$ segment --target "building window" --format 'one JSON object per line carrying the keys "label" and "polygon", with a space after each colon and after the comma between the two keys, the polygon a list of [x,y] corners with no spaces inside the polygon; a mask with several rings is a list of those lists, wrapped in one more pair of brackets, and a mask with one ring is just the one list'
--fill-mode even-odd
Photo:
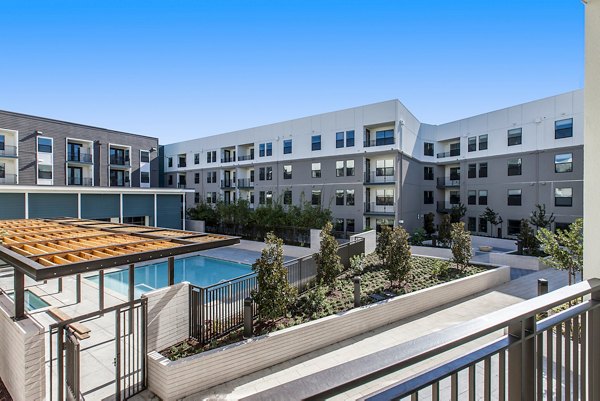
{"label": "building window", "polygon": [[555,232],[556,234],[557,230],[566,231],[564,230],[569,230],[571,223],[569,223],[555,222],[554,232]]}
{"label": "building window", "polygon": [[336,205],[341,206],[339,205],[344,205],[344,190],[336,190]]}
{"label": "building window", "polygon": [[450,191],[450,203],[451,205],[460,204],[460,191]]}
{"label": "building window", "polygon": [[292,203],[292,191],[290,190],[285,190],[283,194],[283,201],[284,205],[291,205]]}
{"label": "building window", "polygon": [[179,155],[178,158],[178,167],[186,167],[186,155]]}
{"label": "building window", "polygon": [[434,143],[424,142],[424,155],[427,156],[434,156]]}
{"label": "building window", "polygon": [[52,178],[52,165],[45,165],[42,164],[38,165],[38,179],[46,179],[51,180]]}
{"label": "building window", "polygon": [[268,142],[267,144],[266,142],[266,156],[272,156],[272,142]]}
{"label": "building window", "polygon": [[311,204],[315,206],[321,205],[321,190],[312,190],[311,193]]}
{"label": "building window", "polygon": [[200,203],[200,194],[199,192],[195,192],[194,195],[194,203]]}
{"label": "building window", "polygon": [[394,205],[394,190],[392,189],[378,189],[376,192],[376,205],[382,205],[386,206],[390,205]]}
{"label": "building window", "polygon": [[353,130],[348,130],[350,131],[346,131],[346,147],[353,147],[355,143],[355,131]]}
{"label": "building window", "polygon": [[253,191],[250,191],[249,194],[249,203],[252,205],[254,205],[255,200],[255,196]]}
{"label": "building window", "polygon": [[207,163],[212,163],[217,162],[216,153],[216,151],[210,151],[208,152],[207,153]]}
{"label": "building window", "polygon": [[321,176],[321,163],[312,163],[311,168],[311,174],[312,178],[320,178]]}
{"label": "building window", "polygon": [[259,157],[264,157],[265,155],[265,145],[266,144],[262,143],[260,144],[259,145]]}
{"label": "building window", "polygon": [[344,175],[344,161],[336,161],[336,177],[343,177]]}
{"label": "building window", "polygon": [[206,202],[210,204],[212,203],[213,204],[217,202],[217,197],[216,192],[208,192],[206,195]]}
{"label": "building window", "polygon": [[481,232],[487,232],[487,223],[486,219],[480,217],[479,220],[479,224],[478,231]]}
{"label": "building window", "polygon": [[171,185],[169,186],[173,185],[173,177],[174,176],[170,175],[168,177],[168,185]]}
{"label": "building window", "polygon": [[169,168],[173,167],[173,159],[174,158],[170,157],[167,159],[168,165]]}
{"label": "building window", "polygon": [[518,235],[520,232],[521,225],[521,221],[519,220],[508,220],[507,225],[507,235],[514,236]]}
{"label": "building window", "polygon": [[342,232],[344,231],[344,219],[342,218],[336,218],[334,222],[334,224],[333,231]]}
{"label": "building window", "polygon": [[451,167],[450,170],[450,177],[449,175],[450,180],[455,181],[461,180],[460,179],[460,167]]}
{"label": "building window", "polygon": [[572,118],[568,119],[560,120],[555,122],[555,139],[559,139],[571,137],[573,136],[573,119]]}
{"label": "building window", "polygon": [[266,180],[272,180],[272,167],[266,167]]}
{"label": "building window", "polygon": [[376,176],[393,176],[394,174],[394,160],[392,159],[388,159],[384,160],[377,160],[376,163]]}
{"label": "building window", "polygon": [[560,207],[568,207],[572,206],[572,188],[555,188],[555,206]]}
{"label": "building window", "polygon": [[337,132],[336,135],[336,148],[343,148],[344,146],[344,132]]}
{"label": "building window", "polygon": [[321,135],[313,135],[311,138],[311,147],[312,151],[319,150],[321,150]]}
{"label": "building window", "polygon": [[284,165],[283,168],[283,179],[292,179],[292,165]]}
{"label": "building window", "polygon": [[479,190],[479,205],[487,205],[488,203],[488,191],[486,190]]}
{"label": "building window", "polygon": [[265,203],[265,191],[260,191],[259,194],[259,203],[260,205],[264,205]]}
{"label": "building window", "polygon": [[292,140],[290,139],[283,141],[283,153],[286,154],[291,154],[292,152]]}
{"label": "building window", "polygon": [[195,173],[194,176],[194,182],[195,184],[199,184],[200,182],[200,175],[199,173]]}
{"label": "building window", "polygon": [[346,205],[349,206],[354,206],[355,204],[355,190],[353,189],[349,190],[346,190]]}
{"label": "building window", "polygon": [[515,129],[508,130],[507,138],[508,140],[508,146],[522,145],[522,128],[517,128]]}
{"label": "building window", "polygon": [[468,164],[468,178],[476,178],[476,164]]}
{"label": "building window", "polygon": [[150,160],[150,152],[146,151],[141,151],[140,154],[140,162],[144,163],[148,163]]}
{"label": "building window", "polygon": [[468,205],[476,205],[476,191],[474,190],[470,190],[468,191],[468,195],[467,202],[468,200]]}
{"label": "building window", "polygon": [[424,191],[424,204],[434,204],[433,191]]}
{"label": "building window", "polygon": [[263,167],[259,168],[259,179],[260,181],[264,181],[265,179],[265,169],[266,168]]}
{"label": "building window", "polygon": [[0,162],[0,178],[4,179],[5,177],[6,179],[6,170],[5,163]]}
{"label": "building window", "polygon": [[376,146],[394,144],[394,130],[384,130],[382,131],[376,131]]}
{"label": "building window", "polygon": [[508,192],[508,205],[511,206],[521,206],[522,202],[522,190],[520,189],[509,189]]}
{"label": "building window", "polygon": [[0,135],[0,151],[2,151],[6,150],[5,147],[5,135]]}
{"label": "building window", "polygon": [[[122,170],[112,170],[111,168],[109,175],[110,186],[128,186],[130,181],[129,180],[129,172]],[[172,176],[169,176],[169,184],[172,186],[173,182]]]}
{"label": "building window", "polygon": [[488,164],[487,162],[485,163],[480,163],[479,166],[479,177],[482,178],[488,177]]}
{"label": "building window", "polygon": [[425,166],[424,169],[424,180],[433,180],[434,178],[434,176],[433,167],[429,166]]}
{"label": "building window", "polygon": [[473,136],[475,137],[469,137],[468,140],[468,152],[473,152],[477,150],[477,137]]}
{"label": "building window", "polygon": [[468,217],[468,230],[471,232],[475,232],[476,230],[476,218],[474,217]]}
{"label": "building window", "polygon": [[559,154],[555,155],[555,172],[560,173],[573,172],[573,160],[572,153],[567,153],[565,154]]}
{"label": "building window", "polygon": [[349,232],[355,232],[355,219],[346,219],[346,231]]}
{"label": "building window", "polygon": [[250,175],[250,182],[253,183],[255,182],[255,170],[253,169],[249,171]]}
{"label": "building window", "polygon": [[200,155],[199,153],[195,153],[194,156],[194,164],[197,165],[200,163]]}
{"label": "building window", "polygon": [[517,176],[522,174],[522,159],[520,158],[516,158],[512,159],[508,159],[508,176]]}
{"label": "building window", "polygon": [[141,172],[140,179],[141,183],[146,184],[150,183],[150,173],[148,172]]}
{"label": "building window", "polygon": [[479,136],[479,150],[487,150],[488,148],[488,135],[486,134]]}
{"label": "building window", "polygon": [[43,153],[52,153],[53,151],[53,142],[52,138],[40,137],[37,138],[38,143],[37,146],[38,152]]}
{"label": "building window", "polygon": [[216,171],[214,172],[210,172],[210,170],[207,174],[206,182],[209,183],[216,183]]}
{"label": "building window", "polygon": [[354,176],[355,174],[355,167],[354,160],[347,160],[346,163],[346,176]]}

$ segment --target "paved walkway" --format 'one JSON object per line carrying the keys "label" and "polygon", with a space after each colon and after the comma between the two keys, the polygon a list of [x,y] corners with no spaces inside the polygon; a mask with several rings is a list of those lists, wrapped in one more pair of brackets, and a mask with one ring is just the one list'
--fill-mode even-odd
{"label": "paved walkway", "polygon": [[[219,248],[215,248],[200,252],[201,255],[208,256],[240,263],[252,264],[261,256],[261,252],[265,245],[263,242],[241,240],[239,244]],[[283,245],[284,259],[286,261],[310,255],[315,252],[309,248],[287,245]]]}
{"label": "paved walkway", "polygon": [[[333,366],[356,359],[417,338],[425,333],[431,333],[497,310],[537,295],[537,278],[545,278],[549,280],[550,292],[567,284],[568,278],[565,272],[548,269],[528,275],[493,289],[409,318],[336,344],[215,387],[203,392],[186,398],[187,401],[209,399],[240,399],[253,396],[260,398],[261,393],[299,378],[318,373]],[[364,396],[414,374],[417,370],[438,364],[441,360],[429,360],[408,370],[394,373],[361,386],[341,395],[335,399],[353,399]],[[498,333],[479,340],[479,345],[487,342],[502,333]],[[449,358],[453,355],[449,353],[443,356]],[[457,349],[456,353],[463,352]]]}

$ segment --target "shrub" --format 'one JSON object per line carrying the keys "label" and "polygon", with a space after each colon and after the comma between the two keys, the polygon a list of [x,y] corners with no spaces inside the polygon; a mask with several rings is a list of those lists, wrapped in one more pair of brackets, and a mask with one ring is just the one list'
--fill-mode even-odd
{"label": "shrub", "polygon": [[450,270],[450,264],[448,261],[442,260],[437,260],[434,262],[434,266],[432,269],[432,275],[439,278],[443,278],[448,277]]}
{"label": "shrub", "polygon": [[465,231],[464,222],[452,223],[451,238],[451,248],[453,256],[453,260],[457,265],[459,267],[466,267],[468,264],[472,256],[471,238],[469,232]]}
{"label": "shrub", "polygon": [[415,231],[412,235],[410,239],[412,245],[421,246],[422,246],[426,238],[426,233],[424,229],[419,227]]}
{"label": "shrub", "polygon": [[307,314],[312,318],[318,317],[325,309],[327,296],[327,292],[326,287],[319,283],[304,296],[301,305],[302,311]]}
{"label": "shrub", "polygon": [[491,237],[494,237],[494,231],[496,226],[500,224],[502,224],[503,220],[499,213],[495,212],[492,208],[486,207],[484,213],[479,217],[490,223],[492,227],[492,230]]}
{"label": "shrub", "polygon": [[377,237],[376,252],[380,259],[383,265],[387,265],[387,256],[389,253],[389,248],[391,244],[392,229],[388,226],[383,226],[381,231]]}
{"label": "shrub", "polygon": [[557,269],[568,270],[569,274],[569,285],[572,284],[572,278],[575,274],[583,269],[583,218],[578,218],[571,224],[567,230],[559,230],[555,233],[541,227],[537,234],[537,239],[539,240],[542,250],[550,256],[543,262]]}
{"label": "shrub", "polygon": [[452,205],[450,212],[451,223],[456,223],[460,221],[465,215],[467,210],[466,206],[464,204],[460,203],[461,204],[456,204]]}
{"label": "shrub", "polygon": [[388,278],[390,281],[390,285],[393,286],[394,280],[399,285],[405,280],[411,269],[411,249],[408,241],[409,235],[403,227],[397,226],[391,231],[390,242],[387,255],[386,254],[387,266],[386,264]]}
{"label": "shrub", "polygon": [[441,222],[438,228],[438,239],[441,244],[446,247],[450,244],[451,238],[451,218],[447,213],[442,216]]}
{"label": "shrub", "polygon": [[331,222],[326,222],[321,232],[320,251],[314,255],[315,261],[317,265],[317,281],[331,288],[335,288],[336,286],[337,277],[343,269],[340,257],[338,254],[338,243],[331,233],[333,228]]}
{"label": "shrub", "polygon": [[424,219],[423,228],[428,236],[431,236],[435,231],[435,224],[434,226],[435,214],[431,212],[424,215]]}
{"label": "shrub", "polygon": [[520,226],[520,231],[517,237],[518,241],[521,245],[523,249],[523,253],[531,255],[537,255],[539,251],[539,242],[536,236],[527,219],[522,219]]}
{"label": "shrub", "polygon": [[268,233],[266,240],[266,247],[262,250],[260,258],[252,265],[252,269],[257,273],[257,280],[258,290],[252,292],[252,297],[257,304],[260,317],[264,320],[271,320],[276,319],[285,315],[290,305],[295,299],[298,291],[288,283],[287,274],[287,270],[284,266],[283,261],[283,241],[275,236],[273,233]]}
{"label": "shrub", "polygon": [[364,270],[365,264],[365,259],[366,259],[364,254],[358,254],[360,255],[355,255],[350,258],[350,271],[352,276],[358,276],[362,274]]}

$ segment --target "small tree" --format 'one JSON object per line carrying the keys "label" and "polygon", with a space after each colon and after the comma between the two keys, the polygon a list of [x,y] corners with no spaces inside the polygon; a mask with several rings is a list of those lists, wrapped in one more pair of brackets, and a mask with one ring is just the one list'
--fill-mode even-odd
{"label": "small tree", "polygon": [[341,272],[343,268],[340,257],[337,252],[338,248],[338,242],[331,233],[332,231],[332,223],[327,221],[321,231],[320,251],[314,255],[317,266],[317,281],[332,288],[336,288],[336,283],[337,277]]}
{"label": "small tree", "polygon": [[426,214],[425,213],[424,218],[423,227],[428,236],[431,236],[435,231],[435,224],[434,226],[435,214],[431,212]]}
{"label": "small tree", "polygon": [[522,219],[520,226],[520,231],[517,237],[518,239],[518,243],[520,243],[523,249],[523,254],[536,255],[539,251],[539,242],[536,237],[535,233],[529,224],[528,219]]}
{"label": "small tree", "polygon": [[438,228],[438,239],[443,246],[448,246],[451,240],[451,219],[448,214],[444,214],[441,219],[441,222]]}
{"label": "small tree", "polygon": [[558,229],[556,233],[553,233],[549,230],[541,227],[537,234],[537,238],[541,245],[542,250],[550,256],[543,261],[555,268],[569,271],[569,285],[572,285],[572,280],[577,272],[581,272],[583,268],[583,218],[578,218],[571,224],[567,230],[562,230]]}
{"label": "small tree", "polygon": [[457,265],[460,268],[466,267],[473,255],[472,250],[470,233],[466,230],[463,222],[452,223],[451,236],[451,248],[453,256],[453,260]]}
{"label": "small tree", "polygon": [[387,273],[391,287],[395,281],[399,285],[405,280],[411,269],[411,249],[408,241],[409,236],[406,230],[400,226],[396,226],[391,232],[390,246],[388,247],[387,264]]}
{"label": "small tree", "polygon": [[411,245],[422,246],[426,238],[426,234],[424,229],[420,227],[418,227],[413,233],[410,238],[410,241]]}
{"label": "small tree", "polygon": [[257,304],[260,317],[265,320],[273,320],[285,315],[289,307],[295,299],[297,294],[297,290],[289,284],[287,277],[287,270],[284,266],[283,249],[283,241],[272,233],[267,233],[266,243],[266,247],[262,250],[260,258],[252,265],[252,269],[257,273],[257,280],[258,290],[252,292],[252,297]]}
{"label": "small tree", "polygon": [[467,208],[464,204],[460,203],[461,204],[456,204],[452,205],[450,212],[451,223],[456,223],[460,221],[465,216]]}
{"label": "small tree", "polygon": [[389,226],[382,226],[381,232],[379,233],[377,237],[376,252],[379,258],[383,265],[387,265],[387,259],[389,252],[389,248],[391,245],[391,237],[392,231]]}
{"label": "small tree", "polygon": [[487,206],[484,212],[481,216],[479,217],[489,222],[492,227],[492,231],[491,236],[493,237],[494,235],[495,227],[503,222],[502,217],[492,209],[488,207]]}
{"label": "small tree", "polygon": [[550,229],[551,225],[555,220],[553,213],[547,217],[545,204],[536,204],[536,210],[533,211],[529,220],[530,220],[531,224],[536,227],[536,233],[541,228]]}

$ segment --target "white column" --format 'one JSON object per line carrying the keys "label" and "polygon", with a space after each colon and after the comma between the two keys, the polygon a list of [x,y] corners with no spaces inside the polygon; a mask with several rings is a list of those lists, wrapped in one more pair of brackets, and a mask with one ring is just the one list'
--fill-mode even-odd
{"label": "white column", "polygon": [[158,227],[157,222],[158,215],[157,214],[157,195],[158,194],[154,193],[154,227]]}
{"label": "white column", "polygon": [[183,211],[182,226],[183,230],[187,229],[186,228],[186,194],[185,192],[182,196]]}
{"label": "white column", "polygon": [[120,193],[119,196],[120,207],[119,214],[119,222],[122,223],[123,223],[123,193]]}
{"label": "white column", "polygon": [[77,194],[77,200],[78,204],[77,209],[77,218],[80,219],[81,219],[81,194],[79,191]]}
{"label": "white column", "polygon": [[25,219],[29,219],[29,193],[27,192],[25,192],[25,202],[24,206],[25,212]]}
{"label": "white column", "polygon": [[600,151],[600,106],[600,58],[600,0],[588,0],[585,6],[585,70],[584,93],[584,202],[584,278],[600,277],[600,249],[597,245],[597,241],[600,236],[600,210],[597,206],[597,201],[600,185],[600,160],[597,156]]}

